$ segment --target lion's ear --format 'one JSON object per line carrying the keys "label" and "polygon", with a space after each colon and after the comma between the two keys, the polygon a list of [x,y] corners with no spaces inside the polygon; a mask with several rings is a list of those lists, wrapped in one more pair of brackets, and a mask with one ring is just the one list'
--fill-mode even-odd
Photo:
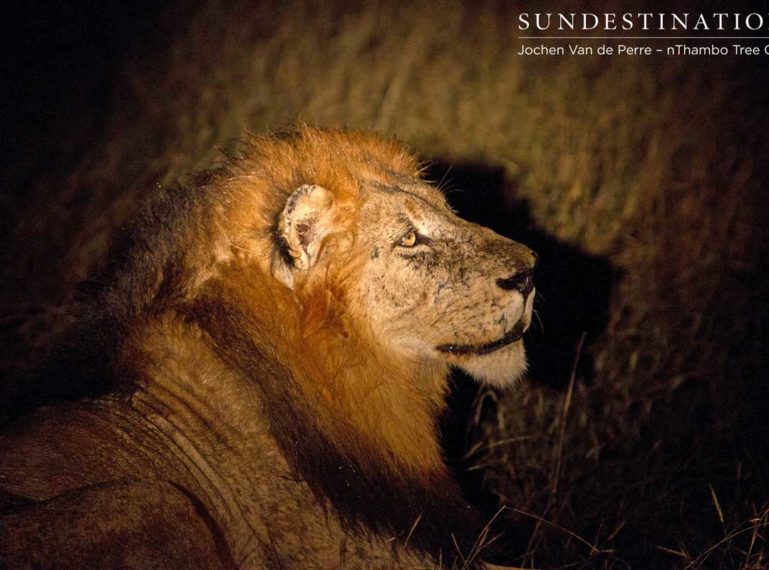
{"label": "lion's ear", "polygon": [[316,262],[322,240],[331,231],[332,219],[331,213],[333,202],[333,196],[331,192],[322,186],[306,184],[299,187],[290,195],[280,216],[278,224],[278,232],[287,253],[293,262],[293,271],[308,271]]}

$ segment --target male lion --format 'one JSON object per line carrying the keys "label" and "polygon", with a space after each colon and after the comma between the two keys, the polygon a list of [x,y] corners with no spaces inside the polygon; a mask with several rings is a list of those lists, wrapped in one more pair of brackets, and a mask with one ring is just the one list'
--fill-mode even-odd
{"label": "male lion", "polygon": [[420,180],[418,164],[396,143],[371,136],[303,127],[274,137],[254,137],[219,170],[160,193],[114,249],[103,269],[92,279],[82,321],[48,371],[70,384],[110,387],[105,393],[45,407],[6,428],[0,439],[0,567],[336,568],[460,567],[500,557],[496,543],[481,546],[486,520],[466,501],[443,460],[435,423],[443,408],[449,368],[455,364],[481,381],[501,387],[515,380],[526,366],[521,337],[532,319],[534,253],[524,246],[454,216],[440,191]]}

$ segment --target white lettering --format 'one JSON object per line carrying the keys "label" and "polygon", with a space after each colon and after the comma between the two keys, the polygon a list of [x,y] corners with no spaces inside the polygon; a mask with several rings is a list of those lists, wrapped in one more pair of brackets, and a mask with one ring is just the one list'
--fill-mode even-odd
{"label": "white lettering", "polygon": [[[582,29],[586,31],[591,30],[598,28],[600,20],[599,20],[598,16],[592,13],[584,13],[583,16]],[[592,19],[590,26],[588,23],[588,19]]]}
{"label": "white lettering", "polygon": [[729,15],[726,13],[715,13],[713,14],[718,20],[718,25],[716,29],[720,31],[724,30],[723,19]]}
{"label": "white lettering", "polygon": [[688,20],[689,14],[685,13],[680,16],[676,14],[672,14],[673,22],[671,30],[676,30],[680,29],[676,26],[677,22],[681,27],[681,29],[686,30],[688,29]]}
{"label": "white lettering", "polygon": [[710,29],[707,24],[707,23],[703,14],[700,14],[693,28],[695,30],[708,30]]}
{"label": "white lettering", "polygon": [[[535,25],[538,30],[544,31],[549,29],[550,25],[551,17],[550,13],[543,14],[537,13],[535,16]],[[542,24],[543,20],[542,16],[546,16],[545,24]]]}
{"label": "white lettering", "polygon": [[559,30],[563,30],[565,25],[569,30],[575,30],[575,21],[576,13],[571,13],[569,14],[559,14]]}
{"label": "white lettering", "polygon": [[[764,23],[763,17],[757,13],[751,13],[746,16],[745,21],[745,26],[752,31],[760,30],[763,27]],[[751,20],[758,21],[753,25],[751,25]]]}

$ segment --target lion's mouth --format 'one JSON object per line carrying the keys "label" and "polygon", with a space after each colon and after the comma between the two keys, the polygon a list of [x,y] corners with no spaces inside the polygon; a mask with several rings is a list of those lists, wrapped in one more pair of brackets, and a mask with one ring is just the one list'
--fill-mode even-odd
{"label": "lion's mouth", "polygon": [[486,355],[508,345],[520,340],[527,327],[520,320],[511,330],[498,340],[489,343],[478,345],[450,344],[443,344],[436,347],[438,351],[454,355]]}

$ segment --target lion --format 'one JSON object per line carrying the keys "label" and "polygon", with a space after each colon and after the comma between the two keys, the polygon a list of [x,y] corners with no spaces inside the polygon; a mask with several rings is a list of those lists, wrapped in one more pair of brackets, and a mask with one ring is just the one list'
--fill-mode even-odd
{"label": "lion", "polygon": [[300,126],[275,135],[252,135],[214,170],[157,193],[143,213],[122,234],[104,264],[88,282],[80,320],[46,371],[60,382],[98,388],[89,395],[44,406],[7,426],[0,436],[0,566],[76,568],[397,568],[474,567],[505,556],[488,532],[488,520],[465,499],[442,454],[436,421],[444,409],[450,367],[459,367],[478,380],[502,388],[516,381],[527,366],[522,336],[531,323],[536,255],[528,248],[454,215],[441,191],[421,179],[420,165],[399,143],[374,135]]}

